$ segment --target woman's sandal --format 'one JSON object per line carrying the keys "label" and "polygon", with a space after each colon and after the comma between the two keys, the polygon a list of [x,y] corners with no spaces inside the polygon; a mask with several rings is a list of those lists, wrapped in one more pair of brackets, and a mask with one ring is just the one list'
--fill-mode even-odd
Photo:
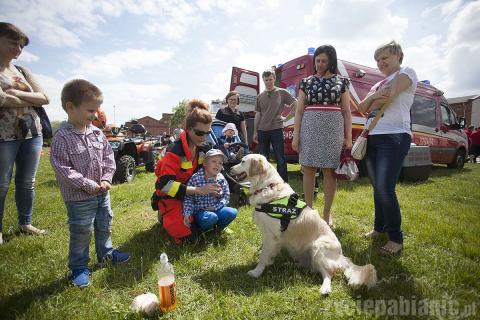
{"label": "woman's sandal", "polygon": [[380,254],[390,256],[398,254],[402,249],[403,248],[403,244],[397,243],[392,241],[388,241],[384,246],[380,248]]}
{"label": "woman's sandal", "polygon": [[24,234],[31,235],[40,236],[47,235],[48,233],[48,231],[43,229],[39,229],[37,228],[32,225],[20,225],[19,228],[20,232]]}

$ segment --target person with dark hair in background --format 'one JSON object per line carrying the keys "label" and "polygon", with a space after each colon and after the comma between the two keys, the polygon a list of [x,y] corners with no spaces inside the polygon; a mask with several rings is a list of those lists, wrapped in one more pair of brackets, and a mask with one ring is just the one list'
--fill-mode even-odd
{"label": "person with dark hair in background", "polygon": [[480,157],[480,127],[477,127],[475,131],[473,131],[470,137],[471,139],[471,152],[470,152],[473,156],[473,162],[476,163],[476,159],[479,155]]}
{"label": "person with dark hair in background", "polygon": [[47,105],[50,101],[28,68],[13,65],[12,60],[17,59],[25,46],[29,43],[28,37],[14,25],[4,22],[0,22],[0,244],[3,244],[2,229],[2,224],[6,197],[15,164],[15,197],[20,231],[27,234],[36,235],[46,235],[46,230],[38,229],[32,225],[32,216],[34,197],[34,183],[43,143],[42,128],[39,117],[33,106]]}
{"label": "person with dark hair in background", "polygon": [[186,108],[186,116],[184,126],[184,130],[180,135],[178,139],[168,147],[164,157],[157,164],[155,172],[157,178],[155,186],[156,191],[152,197],[152,207],[158,207],[159,217],[159,222],[162,221],[164,228],[177,244],[181,244],[184,238],[196,233],[194,222],[189,226],[184,221],[182,202],[184,201],[186,195],[196,195],[194,194],[216,196],[220,195],[221,186],[216,183],[208,183],[200,187],[187,186],[187,182],[200,165],[202,164],[206,153],[210,147],[206,144],[212,121],[209,105],[203,101],[194,99],[188,102]]}
{"label": "person with dark hair in background", "polygon": [[230,91],[225,98],[227,105],[226,107],[218,110],[215,118],[219,120],[223,121],[227,123],[234,123],[236,127],[239,131],[239,136],[242,141],[246,144],[248,144],[247,133],[244,114],[240,111],[237,108],[240,102],[239,93],[235,91]]}
{"label": "person with dark hair in background", "polygon": [[352,133],[351,115],[349,103],[348,80],[337,74],[337,55],[334,47],[330,45],[322,45],[315,50],[313,58],[314,72],[312,76],[302,79],[299,86],[298,103],[296,112],[292,145],[293,150],[299,152],[299,162],[302,166],[303,176],[303,188],[305,196],[305,201],[309,207],[313,207],[313,200],[315,184],[315,175],[318,167],[322,170],[323,176],[324,205],[323,218],[331,227],[333,225],[331,209],[336,190],[337,183],[334,171],[339,165],[342,148],[351,149],[352,145]]}
{"label": "person with dark hair in background", "polygon": [[[270,145],[272,145],[273,150],[277,164],[277,171],[285,182],[288,182],[287,166],[284,149],[283,123],[294,116],[296,107],[296,100],[286,89],[275,87],[275,80],[276,76],[274,70],[267,70],[262,73],[262,78],[265,85],[265,90],[257,96],[255,112],[253,141],[258,144],[259,153],[265,156],[268,161],[270,153]],[[281,116],[285,105],[291,105],[292,107],[289,114],[285,117]]]}

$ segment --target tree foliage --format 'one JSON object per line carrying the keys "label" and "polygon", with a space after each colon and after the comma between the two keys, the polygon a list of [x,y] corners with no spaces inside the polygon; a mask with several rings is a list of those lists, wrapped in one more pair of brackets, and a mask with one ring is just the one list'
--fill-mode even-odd
{"label": "tree foliage", "polygon": [[170,127],[172,128],[176,128],[182,125],[186,115],[186,108],[187,100],[183,99],[185,100],[180,101],[172,110],[173,114],[170,120]]}

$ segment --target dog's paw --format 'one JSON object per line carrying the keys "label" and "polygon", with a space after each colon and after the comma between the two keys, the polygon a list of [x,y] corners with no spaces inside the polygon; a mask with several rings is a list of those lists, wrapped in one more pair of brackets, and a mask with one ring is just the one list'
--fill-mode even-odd
{"label": "dog's paw", "polygon": [[262,273],[263,272],[259,270],[258,271],[256,267],[255,269],[253,269],[247,272],[247,274],[251,277],[256,278],[260,277],[260,276]]}
{"label": "dog's paw", "polygon": [[320,293],[323,295],[329,295],[331,292],[331,287],[329,284],[328,286],[322,285],[322,287],[320,289]]}
{"label": "dog's paw", "polygon": [[323,295],[327,295],[331,293],[331,283],[330,279],[325,279],[322,284],[321,288],[320,289],[320,293]]}

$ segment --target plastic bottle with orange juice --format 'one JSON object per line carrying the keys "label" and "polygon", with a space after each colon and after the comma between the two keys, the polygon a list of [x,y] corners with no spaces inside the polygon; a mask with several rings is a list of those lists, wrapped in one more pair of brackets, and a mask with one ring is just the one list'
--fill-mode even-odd
{"label": "plastic bottle with orange juice", "polygon": [[173,266],[168,260],[166,253],[162,253],[160,257],[160,265],[158,269],[158,277],[159,299],[159,307],[162,312],[172,311],[176,309],[177,298],[176,295],[176,285]]}

